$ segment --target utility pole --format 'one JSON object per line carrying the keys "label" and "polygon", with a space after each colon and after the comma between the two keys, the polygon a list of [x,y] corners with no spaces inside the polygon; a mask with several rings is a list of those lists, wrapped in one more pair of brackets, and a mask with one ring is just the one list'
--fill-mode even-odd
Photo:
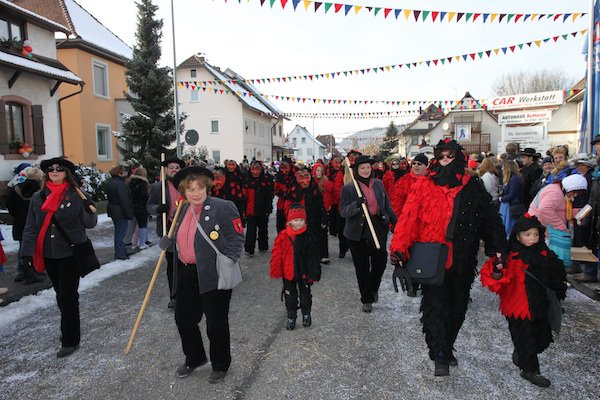
{"label": "utility pole", "polygon": [[173,48],[173,84],[174,94],[175,116],[175,124],[176,146],[176,151],[177,157],[181,159],[182,155],[181,141],[180,134],[180,124],[179,115],[178,100],[177,81],[176,72],[177,74],[176,55],[175,30],[174,15],[174,9],[173,0],[171,0],[171,12],[172,26]]}

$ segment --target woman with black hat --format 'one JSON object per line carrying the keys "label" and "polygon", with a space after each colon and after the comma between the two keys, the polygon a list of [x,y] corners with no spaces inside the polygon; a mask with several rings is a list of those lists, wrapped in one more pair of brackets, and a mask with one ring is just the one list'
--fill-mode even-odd
{"label": "woman with black hat", "polygon": [[481,181],[465,171],[467,161],[462,147],[454,140],[441,140],[434,151],[435,159],[430,166],[430,172],[424,178],[417,180],[407,198],[394,232],[390,247],[391,261],[398,268],[404,268],[406,262],[411,256],[411,247],[420,241],[446,244],[448,250],[442,286],[422,285],[421,320],[430,358],[435,364],[434,376],[449,376],[449,365],[458,365],[454,352],[454,344],[465,317],[471,287],[476,273],[477,259],[481,239],[485,240],[485,250],[488,255],[503,254],[506,248],[506,236],[496,208]]}
{"label": "woman with black hat", "polygon": [[[78,349],[80,341],[80,317],[79,313],[78,290],[80,275],[75,261],[71,243],[78,244],[88,240],[85,230],[96,226],[97,220],[93,203],[89,196],[82,192],[86,199],[80,197],[78,186],[75,182],[75,165],[62,157],[41,161],[41,168],[44,172],[44,179],[41,190],[33,195],[23,234],[22,261],[23,265],[34,267],[38,273],[46,270],[52,282],[61,314],[61,338],[62,346],[56,356],[60,358],[68,356]],[[67,239],[61,231],[70,234]],[[59,222],[61,230],[56,227]]]}
{"label": "woman with black hat", "polygon": [[174,291],[176,300],[175,313],[175,320],[181,338],[185,361],[176,371],[180,379],[190,375],[192,371],[208,362],[198,324],[204,315],[206,322],[206,330],[210,345],[209,355],[213,370],[208,379],[211,384],[222,381],[228,370],[231,362],[229,325],[228,316],[232,289],[224,290],[218,289],[217,255],[213,245],[222,254],[235,261],[240,258],[244,243],[244,233],[240,216],[233,202],[209,196],[214,177],[212,172],[204,167],[194,166],[182,169],[174,176],[173,183],[188,202],[183,206],[172,237],[164,236],[160,242],[161,249],[171,251],[177,279]]}
{"label": "woman with black hat", "polygon": [[520,171],[522,182],[522,197],[525,208],[528,208],[531,202],[537,193],[531,191],[534,186],[534,182],[537,181],[542,174],[542,168],[538,163],[540,154],[533,148],[525,148],[521,154],[520,159],[523,166]]}
{"label": "woman with black hat", "polygon": [[[347,239],[354,263],[359,288],[361,296],[362,310],[367,313],[372,312],[372,303],[378,302],[378,292],[383,274],[387,263],[387,252],[386,248],[387,236],[390,227],[395,225],[397,219],[381,181],[373,178],[371,166],[375,161],[366,156],[359,156],[352,167],[353,173],[361,192],[360,198],[353,183],[351,182],[343,186],[341,191],[340,214],[346,220],[343,233]],[[362,206],[365,202],[381,249],[376,249]]]}

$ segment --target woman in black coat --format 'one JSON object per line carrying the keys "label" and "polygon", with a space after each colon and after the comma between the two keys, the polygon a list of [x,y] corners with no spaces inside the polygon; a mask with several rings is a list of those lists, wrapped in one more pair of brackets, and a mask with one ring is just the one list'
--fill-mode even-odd
{"label": "woman in black coat", "polygon": [[[347,240],[353,258],[359,289],[361,294],[362,310],[367,313],[372,312],[372,303],[378,302],[378,292],[387,261],[387,253],[386,246],[388,230],[395,225],[397,220],[382,182],[378,179],[373,178],[371,166],[375,161],[366,156],[359,156],[352,168],[362,194],[359,198],[353,183],[349,183],[343,186],[341,191],[340,214],[346,220],[343,233]],[[366,203],[381,249],[376,249],[362,207],[362,203]]]}

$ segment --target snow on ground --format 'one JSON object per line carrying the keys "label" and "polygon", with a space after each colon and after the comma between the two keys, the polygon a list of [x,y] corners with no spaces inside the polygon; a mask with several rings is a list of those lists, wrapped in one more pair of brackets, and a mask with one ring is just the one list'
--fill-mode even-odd
{"label": "snow on ground", "polygon": [[[128,260],[117,260],[103,265],[100,269],[95,271],[88,275],[80,281],[79,292],[80,294],[90,289],[98,286],[105,280],[115,275],[150,264],[155,264],[161,251],[157,245],[144,251],[135,254]],[[16,321],[41,309],[49,307],[56,307],[55,293],[53,288],[49,288],[34,295],[27,296],[0,309],[0,331],[11,326]]]}

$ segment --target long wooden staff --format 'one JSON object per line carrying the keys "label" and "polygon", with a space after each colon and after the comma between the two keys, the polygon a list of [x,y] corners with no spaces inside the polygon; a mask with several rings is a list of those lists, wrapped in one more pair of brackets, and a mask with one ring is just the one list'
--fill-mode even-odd
{"label": "long wooden staff", "polygon": [[[366,204],[363,201],[362,205],[362,209],[368,224],[369,229],[374,242],[375,246],[378,251],[381,247],[373,226],[371,218]],[[359,198],[363,198],[362,193],[354,176],[348,157],[346,157],[345,160],[346,168],[352,181],[356,191]]]}
{"label": "long wooden staff", "polygon": [[[166,204],[166,173],[165,166],[163,166],[165,159],[165,154],[161,152],[161,167],[160,171],[161,187],[161,204]],[[162,214],[162,234],[164,237],[167,233],[167,221],[168,211]]]}
{"label": "long wooden staff", "polygon": [[[129,340],[127,346],[124,351],[127,355],[130,350],[134,340],[142,318],[144,313],[159,272],[166,255],[166,250],[162,250],[149,285],[142,305],[139,312],[133,329]],[[168,233],[168,237],[171,238],[174,232],[177,221],[183,205],[186,201],[181,200],[178,205],[174,218],[173,223],[170,228]]]}
{"label": "long wooden staff", "polygon": [[[77,187],[75,189],[77,193],[82,200],[87,201],[88,199],[82,191]],[[95,214],[97,211],[96,207],[90,204],[88,207],[89,207],[90,211]]]}

